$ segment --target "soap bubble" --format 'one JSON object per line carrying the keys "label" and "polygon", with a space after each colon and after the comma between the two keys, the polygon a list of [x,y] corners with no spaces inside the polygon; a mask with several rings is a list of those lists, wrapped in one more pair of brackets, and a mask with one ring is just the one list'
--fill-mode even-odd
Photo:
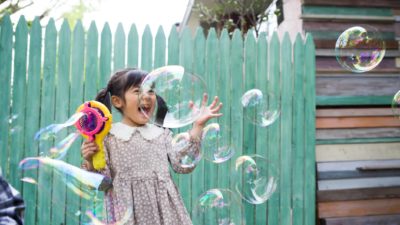
{"label": "soap bubble", "polygon": [[171,143],[172,145],[172,154],[176,154],[175,158],[179,160],[179,165],[183,168],[193,168],[198,164],[202,157],[201,152],[199,151],[189,151],[192,144],[190,140],[190,134],[187,132],[181,132],[183,133],[176,134],[173,138]]}
{"label": "soap bubble", "polygon": [[[206,93],[206,86],[203,80],[199,77],[186,71],[182,66],[166,66],[157,69],[149,73],[142,82],[141,89],[140,105],[142,113],[148,117],[151,123],[168,128],[179,128],[193,123],[200,115],[202,111],[201,103],[203,98],[203,93]],[[146,97],[157,94],[157,100],[153,109],[149,105]]]}
{"label": "soap bubble", "polygon": [[400,118],[400,91],[398,91],[394,96],[392,100],[392,105],[391,103],[393,113],[395,114],[393,115],[399,118]]}
{"label": "soap bubble", "polygon": [[[221,163],[226,161],[230,159],[234,155],[235,151],[233,146],[229,144],[229,140],[224,139],[221,133],[220,127],[218,123],[212,123],[203,128],[202,143],[202,147],[204,158],[215,163]],[[224,133],[226,134],[229,132],[227,131]]]}
{"label": "soap bubble", "polygon": [[244,155],[237,158],[235,164],[234,176],[235,186],[236,190],[242,198],[246,201],[251,204],[261,204],[267,201],[275,191],[277,186],[277,180],[273,177],[268,177],[268,170],[267,166],[269,165],[268,161],[264,157],[257,155]]}
{"label": "soap bubble", "polygon": [[385,54],[385,43],[382,39],[379,33],[374,28],[370,27],[365,28],[360,26],[355,26],[350,28],[349,28],[342,33],[337,40],[335,47],[336,58],[339,64],[345,69],[353,72],[360,73],[369,71],[375,68],[382,60]]}
{"label": "soap bubble", "polygon": [[267,95],[269,96],[264,96],[261,90],[257,89],[252,89],[245,92],[241,98],[241,105],[242,103],[244,117],[252,123],[259,126],[264,127],[270,126],[272,124],[279,118],[280,114],[279,106],[279,102],[277,98],[272,94]]}
{"label": "soap bubble", "polygon": [[193,215],[193,221],[199,223],[199,225],[205,224],[210,225],[240,225],[245,224],[241,217],[241,213],[243,209],[242,203],[238,197],[231,191],[227,189],[211,189],[200,195],[198,199],[194,202]]}

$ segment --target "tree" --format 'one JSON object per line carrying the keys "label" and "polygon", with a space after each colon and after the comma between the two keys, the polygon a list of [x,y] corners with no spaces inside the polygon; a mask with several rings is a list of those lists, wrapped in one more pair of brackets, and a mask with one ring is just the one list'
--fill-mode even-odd
{"label": "tree", "polygon": [[218,34],[225,28],[231,33],[237,28],[241,30],[242,34],[246,34],[249,29],[253,29],[257,35],[258,35],[262,22],[266,22],[268,20],[268,16],[271,11],[266,9],[271,3],[276,2],[278,8],[273,12],[280,17],[280,22],[283,18],[281,12],[282,4],[281,0],[251,0],[253,1],[245,0],[216,0],[214,5],[212,7],[208,7],[202,3],[195,4],[194,10],[199,13],[200,21],[200,26],[202,26],[206,34],[211,27],[215,28]]}
{"label": "tree", "polygon": [[[47,17],[54,17],[56,20],[64,18],[68,19],[69,22],[72,26],[76,20],[83,18],[84,13],[92,10],[96,7],[95,4],[101,0],[93,0],[87,1],[79,0],[79,2],[75,1],[72,4],[70,0],[46,0],[48,4],[44,4],[35,11],[37,11],[37,15],[41,20]],[[0,19],[6,14],[13,15],[11,14],[20,13],[22,14],[26,11],[33,8],[33,6],[37,5],[38,1],[42,1],[43,4],[43,0],[0,0]]]}

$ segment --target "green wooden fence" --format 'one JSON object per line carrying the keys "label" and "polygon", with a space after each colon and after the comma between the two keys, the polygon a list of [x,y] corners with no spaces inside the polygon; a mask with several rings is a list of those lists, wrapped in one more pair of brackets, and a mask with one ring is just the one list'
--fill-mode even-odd
{"label": "green wooden fence", "polygon": [[[25,215],[26,224],[32,225],[61,224],[77,224],[76,216],[70,213],[79,211],[80,199],[69,192],[63,183],[40,170],[22,172],[17,169],[19,161],[25,157],[36,156],[50,146],[39,146],[33,139],[34,134],[41,127],[66,120],[82,102],[93,99],[98,90],[104,87],[112,71],[125,67],[139,67],[147,70],[169,64],[180,64],[204,78],[207,84],[210,96],[219,95],[224,105],[222,111],[225,115],[217,121],[228,131],[223,139],[237,148],[236,157],[243,154],[259,154],[269,158],[269,174],[278,178],[278,189],[268,202],[257,206],[245,203],[242,215],[247,224],[315,225],[315,51],[312,37],[308,35],[304,41],[299,34],[292,43],[287,33],[281,42],[276,33],[269,39],[262,33],[257,39],[250,32],[243,39],[238,29],[231,36],[224,30],[219,38],[212,28],[206,38],[199,28],[193,38],[190,29],[185,29],[179,34],[173,26],[167,39],[161,27],[154,37],[147,26],[140,39],[134,24],[127,34],[120,24],[113,36],[108,23],[99,31],[94,23],[85,31],[80,21],[72,31],[65,20],[58,32],[52,19],[43,30],[37,18],[28,29],[26,20],[22,16],[14,30],[8,15],[2,19],[0,35],[0,106],[0,164],[4,175],[23,195],[27,207]],[[229,174],[234,165],[234,160],[218,165],[203,160],[191,175],[174,175],[189,212],[197,196],[211,188],[235,188]],[[245,91],[254,87],[280,97],[281,116],[276,123],[267,128],[256,127],[244,120],[239,98]],[[50,195],[39,190],[36,186],[19,181],[22,176],[32,177],[53,190]],[[69,163],[80,166],[79,142],[72,146],[67,159]],[[205,220],[205,224],[214,224],[211,217]],[[66,130],[60,136],[66,135]]]}

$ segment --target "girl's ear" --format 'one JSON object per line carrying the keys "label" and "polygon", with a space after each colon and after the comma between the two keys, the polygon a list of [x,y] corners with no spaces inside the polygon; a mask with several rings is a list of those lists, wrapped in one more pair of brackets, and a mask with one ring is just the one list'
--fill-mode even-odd
{"label": "girl's ear", "polygon": [[117,96],[113,95],[111,97],[111,102],[114,107],[118,108],[122,108],[123,104],[123,102],[121,98]]}

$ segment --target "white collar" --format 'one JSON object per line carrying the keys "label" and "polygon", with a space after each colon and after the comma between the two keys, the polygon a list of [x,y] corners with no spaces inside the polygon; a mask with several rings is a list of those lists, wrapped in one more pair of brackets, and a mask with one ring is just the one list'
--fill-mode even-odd
{"label": "white collar", "polygon": [[125,124],[121,122],[118,122],[113,124],[109,132],[119,139],[126,141],[128,141],[133,134],[134,132],[138,131],[142,136],[144,138],[147,140],[154,140],[152,139],[159,137],[163,132],[165,130],[152,124],[146,124],[142,126],[138,127],[133,127]]}

